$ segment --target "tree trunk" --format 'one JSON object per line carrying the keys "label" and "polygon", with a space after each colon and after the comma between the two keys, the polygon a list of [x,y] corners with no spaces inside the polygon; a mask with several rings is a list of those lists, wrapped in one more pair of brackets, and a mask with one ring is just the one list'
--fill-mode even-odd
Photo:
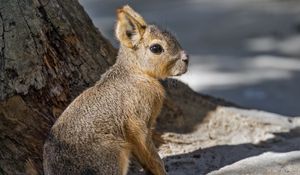
{"label": "tree trunk", "polygon": [[15,174],[24,173],[26,162],[30,160],[35,163],[39,170],[41,170],[42,164],[42,148],[43,142],[51,126],[55,120],[69,103],[75,97],[84,89],[94,83],[107,68],[113,63],[116,56],[116,51],[107,40],[103,38],[78,2],[74,0],[67,0],[61,1],[51,0],[47,1],[35,0],[2,0],[0,4],[0,61],[1,65],[0,70],[1,91],[0,98],[0,136],[1,140],[0,147],[0,174]]}
{"label": "tree trunk", "polygon": [[[83,90],[91,85],[115,62],[116,50],[99,32],[81,6],[76,0],[1,0],[0,5],[0,92],[0,174],[25,174],[26,167],[33,166],[42,174],[42,146],[51,126],[67,105]],[[192,131],[194,126],[201,121],[208,112],[215,109],[217,105],[224,102],[197,94],[181,83],[174,80],[170,80],[163,82],[167,88],[168,98],[158,122],[158,132],[173,131],[184,133]]]}

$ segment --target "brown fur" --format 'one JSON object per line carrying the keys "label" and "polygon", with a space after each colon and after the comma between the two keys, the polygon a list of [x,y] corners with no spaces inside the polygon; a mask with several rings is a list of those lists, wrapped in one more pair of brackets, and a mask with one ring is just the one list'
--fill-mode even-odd
{"label": "brown fur", "polygon": [[[118,21],[116,27],[116,35],[120,42],[120,47],[118,57],[116,64],[109,69],[94,86],[86,90],[73,101],[66,109],[58,119],[52,128],[49,137],[44,146],[44,170],[46,175],[80,175],[103,174],[107,175],[126,174],[127,172],[130,156],[134,156],[140,163],[147,172],[157,175],[164,175],[166,172],[163,163],[158,154],[152,140],[152,130],[155,124],[156,118],[160,112],[163,103],[164,95],[164,90],[159,80],[169,76],[183,74],[187,69],[187,60],[188,58],[174,37],[169,33],[153,25],[148,25],[141,16],[128,6],[122,8],[117,10]],[[158,54],[150,51],[150,47],[154,44],[160,44],[163,48],[163,52]]]}
{"label": "brown fur", "polygon": [[24,174],[29,175],[39,175],[39,171],[38,173],[35,163],[30,159],[28,159],[25,164],[25,171],[26,173]]}

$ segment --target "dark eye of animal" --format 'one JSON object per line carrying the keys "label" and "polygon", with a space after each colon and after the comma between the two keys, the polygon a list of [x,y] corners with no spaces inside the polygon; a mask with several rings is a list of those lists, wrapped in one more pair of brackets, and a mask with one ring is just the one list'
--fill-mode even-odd
{"label": "dark eye of animal", "polygon": [[154,44],[150,46],[150,50],[152,53],[159,54],[163,52],[164,51],[161,45],[157,44]]}

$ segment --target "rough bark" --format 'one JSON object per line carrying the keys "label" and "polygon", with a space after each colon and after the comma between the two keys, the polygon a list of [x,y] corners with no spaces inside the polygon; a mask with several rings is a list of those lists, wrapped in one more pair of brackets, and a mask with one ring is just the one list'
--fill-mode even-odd
{"label": "rough bark", "polygon": [[100,76],[114,61],[116,55],[116,51],[107,40],[103,38],[78,2],[73,0],[56,1],[56,0],[43,1],[39,0],[2,0],[0,4],[0,78],[1,85],[0,104],[0,174],[21,174],[25,172],[26,161],[31,160],[39,170],[41,170],[43,141],[47,134],[49,129],[55,120],[73,98],[77,96],[81,91],[95,82]]}
{"label": "rough bark", "polygon": [[[83,90],[94,83],[107,68],[114,63],[116,56],[116,50],[100,33],[76,0],[1,0],[0,5],[0,101],[0,174],[25,174],[26,167],[33,166],[42,174],[42,146],[50,128],[55,120],[69,103]],[[197,94],[180,82],[173,80],[169,80],[164,83],[167,89],[168,98],[158,122],[158,132],[172,131],[183,133],[191,132],[196,125],[205,117],[208,112],[215,109],[218,104],[227,104],[221,101]]]}

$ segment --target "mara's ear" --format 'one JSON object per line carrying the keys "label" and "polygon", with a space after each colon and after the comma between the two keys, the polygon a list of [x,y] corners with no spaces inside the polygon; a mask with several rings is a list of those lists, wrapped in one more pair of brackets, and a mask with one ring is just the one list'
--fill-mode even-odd
{"label": "mara's ear", "polygon": [[133,48],[142,38],[145,31],[147,25],[143,18],[136,12],[130,7],[127,5],[117,10],[117,18],[118,16],[115,32],[117,37],[121,44],[125,45],[126,47]]}

